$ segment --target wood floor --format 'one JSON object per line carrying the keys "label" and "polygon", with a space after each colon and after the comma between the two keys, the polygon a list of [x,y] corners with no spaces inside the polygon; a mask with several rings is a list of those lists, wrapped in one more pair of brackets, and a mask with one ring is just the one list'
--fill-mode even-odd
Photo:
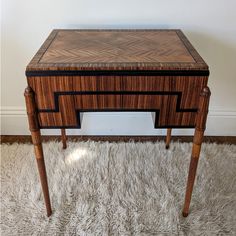
{"label": "wood floor", "polygon": [[[68,141],[86,141],[90,140],[97,141],[120,142],[126,142],[131,141],[138,142],[142,142],[151,141],[149,142],[163,141],[165,140],[165,136],[69,136],[67,137]],[[0,138],[0,142],[3,143],[8,143],[10,144],[15,142],[20,143],[31,143],[31,136],[27,135],[1,135]],[[211,143],[226,144],[236,144],[236,136],[205,136],[203,142]],[[173,141],[186,142],[192,142],[194,137],[190,136],[172,136],[171,140]],[[58,136],[42,136],[42,142],[46,142],[54,140],[60,141],[62,137]]]}

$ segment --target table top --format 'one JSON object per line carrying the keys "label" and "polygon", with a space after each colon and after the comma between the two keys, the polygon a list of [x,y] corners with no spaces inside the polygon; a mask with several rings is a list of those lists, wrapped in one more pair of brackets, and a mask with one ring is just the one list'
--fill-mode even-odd
{"label": "table top", "polygon": [[208,66],[204,61],[185,36],[181,30],[65,30],[53,30],[47,39],[28,65],[26,71],[26,76],[33,72],[52,71],[77,71],[88,70],[92,71],[97,70],[157,70],[162,71],[183,70],[208,71]]}

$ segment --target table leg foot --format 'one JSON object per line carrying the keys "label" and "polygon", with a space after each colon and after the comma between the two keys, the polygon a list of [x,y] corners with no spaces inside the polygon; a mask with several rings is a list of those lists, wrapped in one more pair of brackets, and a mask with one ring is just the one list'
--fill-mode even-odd
{"label": "table leg foot", "polygon": [[185,217],[189,216],[188,215],[188,213],[184,212],[182,212],[182,216]]}

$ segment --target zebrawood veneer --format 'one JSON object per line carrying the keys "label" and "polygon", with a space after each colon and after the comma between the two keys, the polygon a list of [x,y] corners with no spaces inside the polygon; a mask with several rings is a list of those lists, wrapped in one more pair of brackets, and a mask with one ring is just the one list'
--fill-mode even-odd
{"label": "zebrawood veneer", "polygon": [[45,42],[28,65],[26,71],[28,86],[25,94],[31,132],[35,147],[48,215],[52,214],[47,185],[46,172],[43,160],[42,146],[40,140],[40,129],[47,128],[62,128],[62,135],[63,147],[66,148],[66,139],[65,128],[81,128],[80,113],[95,111],[139,111],[154,112],[154,128],[168,128],[168,132],[166,144],[169,146],[171,134],[171,128],[196,128],[191,165],[183,215],[187,216],[188,212],[191,196],[202,139],[206,121],[210,91],[207,85],[209,73],[208,66],[180,30],[53,30]]}

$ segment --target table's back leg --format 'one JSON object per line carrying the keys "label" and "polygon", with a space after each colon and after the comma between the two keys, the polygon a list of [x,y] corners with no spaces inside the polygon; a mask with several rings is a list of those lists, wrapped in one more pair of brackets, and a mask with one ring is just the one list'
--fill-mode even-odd
{"label": "table's back leg", "polygon": [[63,149],[66,149],[67,148],[66,135],[66,130],[65,129],[61,129],[61,138],[63,146]]}
{"label": "table's back leg", "polygon": [[47,211],[47,216],[50,216],[52,213],[50,201],[46,171],[46,167],[45,167],[43,151],[41,140],[41,136],[39,127],[38,122],[38,120],[36,112],[36,107],[34,98],[34,94],[31,88],[27,87],[24,94],[25,96],[26,105],[28,118],[29,126],[31,132],[32,140],[34,147],[37,163],[39,173],[45,202],[46,207]]}
{"label": "table's back leg", "polygon": [[192,152],[190,164],[189,169],[188,179],[187,183],[185,199],[183,211],[183,216],[186,217],[188,216],[191,199],[197,168],[200,152],[204,134],[207,116],[210,94],[210,89],[206,86],[202,91],[200,96],[199,107],[196,120],[196,125],[193,142]]}
{"label": "table's back leg", "polygon": [[167,129],[166,143],[166,149],[169,149],[169,147],[171,139],[171,135],[172,129],[170,128]]}

